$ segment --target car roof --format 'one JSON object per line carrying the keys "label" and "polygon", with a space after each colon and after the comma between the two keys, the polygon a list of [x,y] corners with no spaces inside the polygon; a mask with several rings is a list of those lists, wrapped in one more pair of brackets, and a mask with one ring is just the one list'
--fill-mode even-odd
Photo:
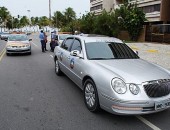
{"label": "car roof", "polygon": [[93,42],[112,42],[119,43],[123,43],[123,41],[119,39],[114,37],[103,36],[95,35],[97,36],[92,36],[88,37],[90,36],[86,36],[82,35],[84,36],[76,35],[72,35],[74,36],[69,36],[68,38],[70,37],[74,37],[82,40],[86,42],[86,43]]}

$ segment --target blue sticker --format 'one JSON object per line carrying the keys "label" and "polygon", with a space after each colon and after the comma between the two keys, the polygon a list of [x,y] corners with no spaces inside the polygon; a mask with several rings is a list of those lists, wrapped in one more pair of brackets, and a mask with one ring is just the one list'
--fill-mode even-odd
{"label": "blue sticker", "polygon": [[73,70],[74,66],[74,59],[73,57],[70,61],[70,66]]}
{"label": "blue sticker", "polygon": [[60,61],[62,61],[63,57],[63,52],[61,52],[60,57]]}

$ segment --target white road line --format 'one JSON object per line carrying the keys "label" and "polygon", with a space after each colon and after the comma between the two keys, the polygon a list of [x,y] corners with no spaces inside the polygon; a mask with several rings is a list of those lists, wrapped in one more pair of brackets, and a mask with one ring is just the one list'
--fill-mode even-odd
{"label": "white road line", "polygon": [[162,130],[156,126],[144,118],[140,116],[136,116],[138,119],[147,125],[154,130]]}
{"label": "white road line", "polygon": [[53,58],[54,58],[53,55],[49,55]]}
{"label": "white road line", "polygon": [[32,42],[33,45],[37,47],[39,47],[34,43]]}

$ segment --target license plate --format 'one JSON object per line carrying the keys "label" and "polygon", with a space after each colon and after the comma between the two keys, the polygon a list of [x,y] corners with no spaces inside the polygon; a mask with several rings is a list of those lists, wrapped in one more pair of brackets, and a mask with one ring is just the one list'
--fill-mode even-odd
{"label": "license plate", "polygon": [[155,103],[155,110],[158,110],[163,109],[169,107],[170,107],[170,101],[168,100],[169,101],[156,102]]}

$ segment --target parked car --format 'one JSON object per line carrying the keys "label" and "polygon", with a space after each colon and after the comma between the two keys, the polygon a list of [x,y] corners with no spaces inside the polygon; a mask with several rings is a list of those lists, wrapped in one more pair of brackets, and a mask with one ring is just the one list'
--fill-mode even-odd
{"label": "parked car", "polygon": [[62,43],[64,39],[71,35],[72,34],[60,34],[56,35],[56,36],[60,44]]}
{"label": "parked car", "polygon": [[28,39],[28,38],[26,34],[11,34],[8,38],[6,48],[6,54],[8,55],[18,53],[24,54],[22,53],[27,53],[31,55],[31,43],[29,42],[33,39]]}
{"label": "parked car", "polygon": [[111,113],[116,114],[128,115],[143,114],[147,114],[162,111],[170,107],[170,71],[157,65],[144,60],[139,58],[139,57],[135,52],[119,39],[108,37],[97,37],[75,36],[77,35],[67,37],[60,46],[56,46],[54,51],[55,71],[58,76],[64,73],[83,90],[84,100],[86,106],[89,111],[94,112],[98,111],[101,108]]}
{"label": "parked car", "polygon": [[3,32],[1,35],[1,40],[7,40],[10,34],[9,32]]}

